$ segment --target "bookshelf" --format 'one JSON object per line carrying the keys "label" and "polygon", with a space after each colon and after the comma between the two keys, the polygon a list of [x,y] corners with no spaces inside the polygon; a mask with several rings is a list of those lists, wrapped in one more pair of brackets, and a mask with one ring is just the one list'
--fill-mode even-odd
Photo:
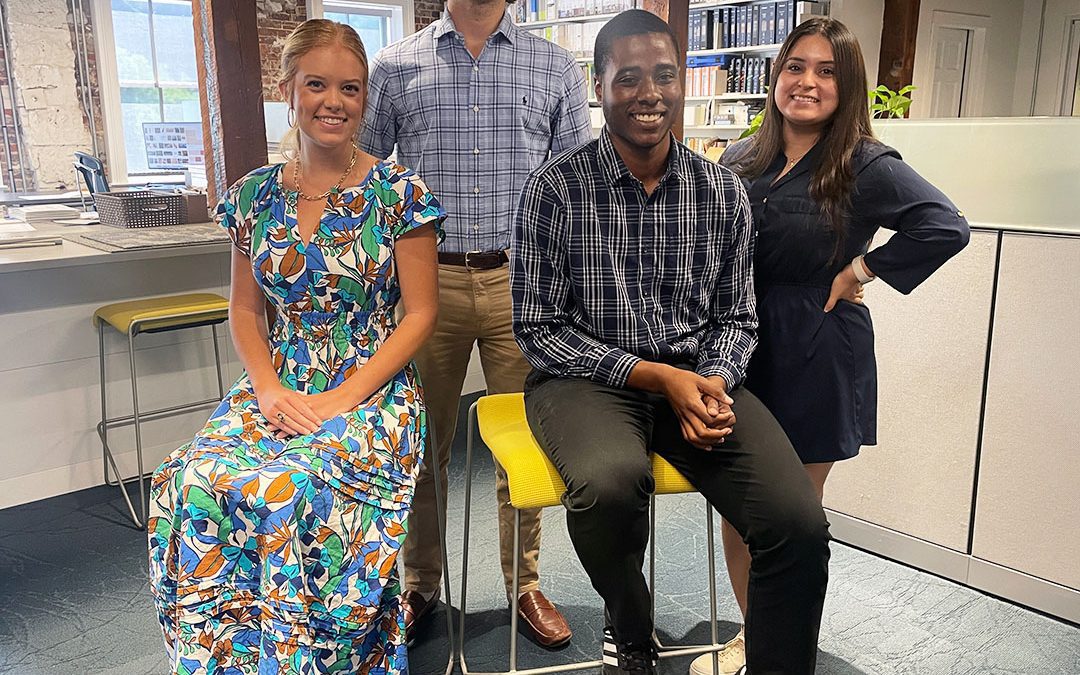
{"label": "bookshelf", "polygon": [[794,27],[813,16],[828,14],[828,1],[774,0],[709,0],[688,4],[688,15],[686,86],[686,104],[684,112],[684,140],[692,148],[706,154],[711,146],[722,146],[738,137],[764,104],[773,58],[778,54],[784,40]]}
{"label": "bookshelf", "polygon": [[[687,57],[683,138],[693,145],[728,142],[742,133],[767,98],[766,87],[773,57],[778,53],[784,39],[794,26],[813,15],[828,15],[827,0],[708,0],[684,5],[680,10],[688,13],[686,41]],[[602,123],[593,89],[593,47],[597,33],[607,21],[622,11],[638,7],[656,11],[660,8],[650,6],[651,0],[518,0],[512,5],[511,14],[518,26],[562,46],[570,52],[583,70],[594,132],[598,131]],[[681,22],[668,5],[670,20]]]}
{"label": "bookshelf", "polygon": [[518,23],[519,27],[526,29],[531,29],[542,28],[565,24],[576,24],[596,22],[605,22],[619,13],[610,13],[559,18],[544,20],[529,20]]}

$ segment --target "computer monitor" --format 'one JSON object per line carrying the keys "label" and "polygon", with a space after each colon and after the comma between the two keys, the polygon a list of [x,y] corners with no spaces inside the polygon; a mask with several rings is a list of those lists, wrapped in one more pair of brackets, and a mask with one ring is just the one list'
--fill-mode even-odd
{"label": "computer monitor", "polygon": [[152,170],[183,171],[193,165],[204,166],[204,148],[201,122],[177,122],[151,123],[147,122],[142,124],[148,169]]}

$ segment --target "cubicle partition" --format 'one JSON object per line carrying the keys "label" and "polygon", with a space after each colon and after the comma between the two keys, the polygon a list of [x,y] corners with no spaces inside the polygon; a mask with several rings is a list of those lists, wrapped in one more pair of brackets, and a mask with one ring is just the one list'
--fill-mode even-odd
{"label": "cubicle partition", "polygon": [[879,376],[879,444],[835,468],[825,495],[835,537],[841,540],[1075,622],[1080,622],[1080,285],[1080,155],[1064,149],[1080,147],[1080,118],[889,121],[876,125],[878,134],[957,203],[973,226],[971,245],[907,298],[879,282],[866,288],[875,326]]}

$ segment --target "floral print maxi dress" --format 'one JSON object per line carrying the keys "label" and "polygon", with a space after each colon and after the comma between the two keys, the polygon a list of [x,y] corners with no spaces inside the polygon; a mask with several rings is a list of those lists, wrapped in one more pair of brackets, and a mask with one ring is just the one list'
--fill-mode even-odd
{"label": "floral print maxi dress", "polygon": [[[278,441],[268,428],[245,372],[192,442],[172,453],[153,476],[149,517],[150,582],[174,673],[212,675],[350,673],[397,674],[407,670],[396,563],[424,443],[425,417],[419,384],[410,364],[353,411],[326,421],[316,433]],[[366,362],[392,331],[400,292],[393,261],[394,240],[406,231],[430,223],[438,229],[446,213],[415,174],[391,163],[379,162],[360,185],[331,195],[312,242],[305,246],[297,233],[295,194],[283,189],[280,164],[257,169],[231,187],[218,206],[216,219],[227,228],[236,247],[250,258],[254,275],[278,312],[270,337],[272,360],[284,386],[312,395],[336,387]]]}

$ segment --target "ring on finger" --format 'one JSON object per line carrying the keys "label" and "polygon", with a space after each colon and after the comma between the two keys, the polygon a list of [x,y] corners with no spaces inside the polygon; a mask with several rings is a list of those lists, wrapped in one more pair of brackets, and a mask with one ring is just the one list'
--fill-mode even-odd
{"label": "ring on finger", "polygon": [[280,412],[278,412],[276,416],[279,422],[285,422],[285,417],[284,413]]}

